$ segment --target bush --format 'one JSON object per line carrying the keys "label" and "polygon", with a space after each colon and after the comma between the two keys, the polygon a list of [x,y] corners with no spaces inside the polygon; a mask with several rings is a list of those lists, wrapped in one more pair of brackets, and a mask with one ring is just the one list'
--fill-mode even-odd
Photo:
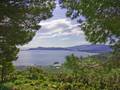
{"label": "bush", "polygon": [[2,84],[0,87],[3,90],[9,90],[15,88],[17,89],[15,90],[120,90],[120,63],[119,61],[120,59],[110,55],[109,60],[104,60],[106,61],[101,60],[97,60],[99,59],[95,56],[95,57],[79,58],[73,55],[66,57],[66,60],[64,64],[58,69],[56,69],[52,67],[47,68],[39,67],[30,67],[27,69],[20,71],[16,71],[15,74],[13,74],[16,78],[11,81],[10,81],[3,86]]}

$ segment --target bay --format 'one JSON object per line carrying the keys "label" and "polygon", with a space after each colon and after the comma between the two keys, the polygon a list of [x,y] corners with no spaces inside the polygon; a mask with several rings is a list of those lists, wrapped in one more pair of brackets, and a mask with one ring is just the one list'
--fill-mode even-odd
{"label": "bay", "polygon": [[92,53],[84,52],[74,51],[60,50],[27,50],[23,51],[19,51],[21,52],[18,54],[18,60],[14,61],[14,64],[17,66],[23,66],[38,65],[42,66],[53,65],[55,61],[56,62],[59,62],[60,64],[64,63],[66,56],[71,55],[69,54],[74,54],[75,56],[82,57],[80,56],[84,57],[92,55],[94,55],[97,53]]}

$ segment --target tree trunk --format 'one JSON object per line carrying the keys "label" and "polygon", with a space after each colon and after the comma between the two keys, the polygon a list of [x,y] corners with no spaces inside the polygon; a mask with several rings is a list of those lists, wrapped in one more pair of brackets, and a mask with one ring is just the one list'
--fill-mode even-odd
{"label": "tree trunk", "polygon": [[5,82],[4,81],[4,62],[2,61],[1,65],[2,63],[1,72],[1,83]]}
{"label": "tree trunk", "polygon": [[1,82],[4,82],[4,72],[3,67],[2,65],[1,76]]}

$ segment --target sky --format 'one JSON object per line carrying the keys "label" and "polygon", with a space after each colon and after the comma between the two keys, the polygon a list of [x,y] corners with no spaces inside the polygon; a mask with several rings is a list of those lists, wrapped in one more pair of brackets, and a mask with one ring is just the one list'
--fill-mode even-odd
{"label": "sky", "polygon": [[[24,48],[28,48],[45,47],[67,47],[79,45],[86,45],[90,43],[86,41],[85,36],[83,32],[80,27],[78,27],[79,24],[75,21],[77,20],[71,20],[71,19],[66,17],[65,12],[66,14],[66,9],[61,9],[59,6],[59,4],[57,4],[56,7],[53,12],[53,17],[44,21],[42,21],[39,23],[42,27],[38,30],[32,41],[31,41],[27,44],[22,47]],[[82,19],[84,19],[83,16]]]}

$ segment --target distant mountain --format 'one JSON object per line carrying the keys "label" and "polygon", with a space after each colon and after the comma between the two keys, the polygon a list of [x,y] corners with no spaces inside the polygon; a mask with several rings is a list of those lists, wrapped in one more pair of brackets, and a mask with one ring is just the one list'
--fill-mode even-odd
{"label": "distant mountain", "polygon": [[74,51],[81,51],[94,53],[98,53],[111,52],[112,50],[110,46],[108,45],[79,45],[81,46],[76,46],[70,47],[67,49]]}
{"label": "distant mountain", "polygon": [[59,47],[55,48],[57,47],[40,47],[36,48],[31,48],[27,50],[70,50],[67,48],[63,48]]}
{"label": "distant mountain", "polygon": [[110,52],[113,50],[109,47],[111,46],[105,45],[79,45],[81,46],[76,46],[64,48],[59,47],[55,48],[57,47],[45,47],[31,48],[27,50],[62,50],[75,51],[85,52],[96,53],[101,53]]}

